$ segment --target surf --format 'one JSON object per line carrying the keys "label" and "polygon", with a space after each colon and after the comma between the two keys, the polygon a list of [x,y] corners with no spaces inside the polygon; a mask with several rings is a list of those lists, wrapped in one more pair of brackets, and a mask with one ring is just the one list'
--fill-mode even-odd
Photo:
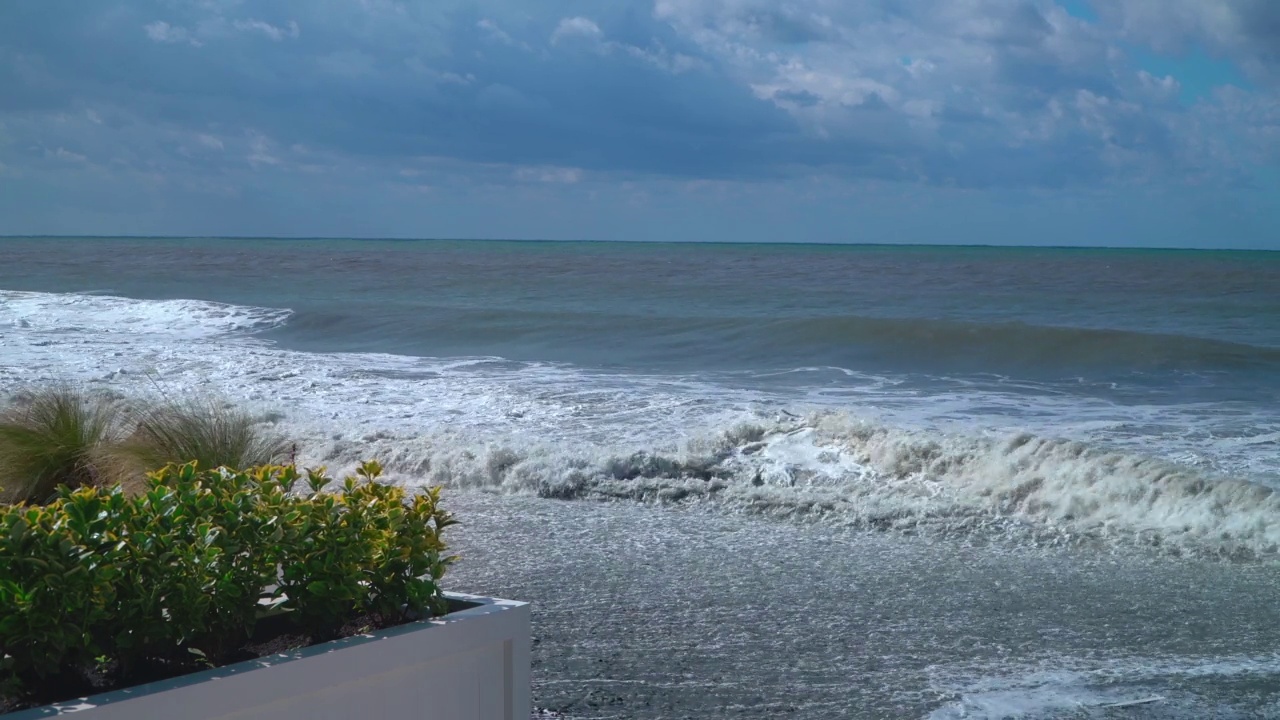
{"label": "surf", "polygon": [[1275,557],[1280,551],[1280,495],[1272,488],[1237,478],[1217,477],[1168,461],[1067,440],[1044,438],[1024,433],[997,437],[949,435],[860,421],[842,413],[820,412],[807,416],[745,423],[685,443],[682,447],[619,449],[581,444],[496,439],[488,444],[454,433],[372,437],[325,443],[318,454],[326,463],[351,464],[371,448],[400,471],[404,481],[571,500],[623,500],[678,505],[706,503],[728,510],[803,522],[821,522],[870,530],[1039,545],[1083,545],[1105,548],[1146,548],[1168,553],[1243,560]]}
{"label": "surf", "polygon": [[[289,326],[292,310],[184,300],[141,300],[99,295],[0,292],[0,391],[49,380],[74,380],[110,391],[135,392],[155,387],[213,392],[270,416],[299,446],[299,460],[340,470],[369,457],[378,457],[404,482],[575,500],[605,500],[705,506],[799,522],[824,522],[870,530],[1024,544],[1156,549],[1161,552],[1236,559],[1275,558],[1280,546],[1280,503],[1274,491],[1276,418],[1245,416],[1226,406],[1136,407],[1063,395],[998,394],[971,386],[910,392],[890,378],[840,385],[835,396],[825,384],[787,393],[729,386],[715,373],[683,374],[590,371],[565,363],[511,361],[495,357],[425,357],[372,353],[314,353],[283,349],[263,333]],[[1205,437],[1169,432],[1197,422],[1214,430]],[[1200,451],[1209,461],[1182,458],[1183,449]]]}

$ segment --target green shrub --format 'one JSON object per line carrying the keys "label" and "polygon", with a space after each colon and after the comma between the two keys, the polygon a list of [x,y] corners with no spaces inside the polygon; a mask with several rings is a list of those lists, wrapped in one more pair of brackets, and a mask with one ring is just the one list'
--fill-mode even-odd
{"label": "green shrub", "polygon": [[450,559],[441,560],[440,530],[454,523],[449,514],[438,507],[438,487],[416,496],[406,505],[403,489],[374,482],[382,468],[372,461],[359,468],[358,477],[347,477],[338,493],[325,493],[322,489],[330,480],[320,472],[308,472],[309,495],[295,503],[288,503],[287,539],[283,544],[279,590],[287,599],[282,606],[297,612],[300,620],[310,628],[322,629],[330,618],[362,610],[384,615],[399,614],[402,608],[443,612],[443,597],[432,586],[442,575]]}
{"label": "green shrub", "polygon": [[368,614],[386,623],[445,610],[439,582],[453,558],[446,556],[441,531],[455,522],[439,505],[438,489],[410,497],[402,488],[375,483],[382,468],[369,462],[332,492],[322,491],[332,480],[321,471],[308,471],[304,484],[294,467],[266,466],[246,471],[200,470],[193,464],[170,466],[149,476],[146,491],[132,498],[117,488],[62,488],[57,499],[45,507],[21,504],[0,506],[0,661],[6,674],[31,692],[58,685],[98,667],[110,667],[114,680],[126,684],[140,666],[189,667],[196,656],[217,664],[245,642],[263,613],[264,601],[275,599],[284,615],[317,640],[335,636],[345,623]]}
{"label": "green shrub", "polygon": [[42,502],[53,496],[59,484],[74,487],[93,484],[110,484],[120,479],[108,455],[102,451],[119,438],[123,417],[122,406],[110,399],[65,386],[55,386],[28,393],[22,402],[0,414],[0,491],[4,499]]}
{"label": "green shrub", "polygon": [[117,531],[127,526],[131,508],[121,492],[105,493],[93,487],[70,492],[49,508],[19,505],[0,507],[0,625],[0,654],[12,679],[43,678],[87,663],[96,655],[96,632],[110,623],[110,611],[117,596],[115,583],[121,575]]}
{"label": "green shrub", "polygon": [[280,461],[288,450],[288,443],[277,435],[263,432],[259,422],[252,416],[215,401],[190,400],[143,408],[137,415],[135,431],[129,439],[119,445],[118,452],[147,471],[175,463],[196,462],[201,469],[258,467]]}

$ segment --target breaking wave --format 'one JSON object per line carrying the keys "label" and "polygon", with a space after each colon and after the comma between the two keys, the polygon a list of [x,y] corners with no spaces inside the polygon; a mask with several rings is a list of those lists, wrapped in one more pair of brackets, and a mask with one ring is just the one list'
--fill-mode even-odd
{"label": "breaking wave", "polygon": [[[562,364],[513,362],[497,358],[434,358],[362,353],[313,353],[284,350],[259,335],[288,321],[291,311],[184,300],[144,301],[110,296],[0,292],[0,392],[35,383],[68,379],[109,390],[138,393],[161,384],[176,393],[204,392],[274,413],[281,430],[299,441],[299,460],[340,471],[369,456],[383,460],[402,482],[542,495],[551,498],[712,504],[737,512],[949,537],[1038,543],[1157,547],[1170,552],[1244,559],[1280,555],[1280,499],[1269,485],[1280,431],[1275,415],[1242,416],[1236,408],[1114,405],[1056,394],[964,389],[947,395],[903,393],[892,380],[842,383],[839,397],[734,388],[712,376],[590,372]],[[1235,473],[1231,468],[1256,466],[1262,474]],[[1020,402],[1029,412],[1011,415],[1007,408]],[[1210,460],[1181,457],[1195,449]]]}
{"label": "breaking wave", "polygon": [[62,294],[10,291],[0,291],[0,328],[9,327],[34,333],[66,335],[76,333],[96,333],[138,335],[162,335],[175,339],[198,339],[233,333],[260,332],[283,325],[293,313],[288,310],[239,306],[200,300],[180,299],[143,301],[107,295]]}
{"label": "breaking wave", "polygon": [[1051,544],[1122,544],[1161,548],[1174,553],[1245,559],[1275,555],[1280,548],[1280,497],[1273,489],[1244,480],[1209,476],[1191,467],[1073,441],[1048,439],[1025,434],[998,437],[949,436],[858,421],[839,414],[818,413],[811,416],[743,424],[677,449],[616,452],[564,443],[519,444],[497,441],[485,446],[449,434],[412,437],[367,437],[354,441],[325,443],[319,454],[323,461],[347,466],[372,451],[405,476],[447,486],[529,493],[560,499],[626,499],[671,503],[710,501],[735,510],[776,517],[823,521],[861,528]]}

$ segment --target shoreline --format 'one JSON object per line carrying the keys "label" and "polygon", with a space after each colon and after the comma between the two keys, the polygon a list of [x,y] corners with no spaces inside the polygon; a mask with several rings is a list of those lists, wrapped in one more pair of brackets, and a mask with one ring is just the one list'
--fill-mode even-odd
{"label": "shoreline", "polygon": [[[1164,694],[1190,719],[1219,705],[1247,713],[1280,708],[1280,609],[1254,600],[1280,595],[1273,568],[1047,549],[970,547],[910,537],[774,523],[756,518],[619,503],[583,503],[454,491],[444,499],[463,521],[451,539],[462,558],[450,575],[453,588],[486,592],[501,589],[534,603],[534,704],[575,718],[746,717],[931,717],[984,717],[975,710],[996,696],[1025,705],[1031,718],[1064,718],[1068,706],[1033,708],[1053,693],[1092,706]],[[1257,680],[1267,689],[1254,698],[1244,685]]]}

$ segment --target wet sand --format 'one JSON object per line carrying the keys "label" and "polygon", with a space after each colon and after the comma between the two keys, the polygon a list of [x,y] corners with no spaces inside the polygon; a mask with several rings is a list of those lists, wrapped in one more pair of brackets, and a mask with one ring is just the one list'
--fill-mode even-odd
{"label": "wet sand", "polygon": [[[1280,590],[1274,566],[1226,564],[1135,555],[1107,556],[1081,550],[974,547],[955,542],[800,525],[698,509],[555,500],[454,492],[447,500],[464,524],[452,530],[454,547],[464,558],[448,578],[447,588],[525,599],[534,602],[534,705],[575,718],[922,718],[979,717],[1077,718],[1280,717]],[[1103,706],[1156,696],[1163,701],[1123,709]]]}

